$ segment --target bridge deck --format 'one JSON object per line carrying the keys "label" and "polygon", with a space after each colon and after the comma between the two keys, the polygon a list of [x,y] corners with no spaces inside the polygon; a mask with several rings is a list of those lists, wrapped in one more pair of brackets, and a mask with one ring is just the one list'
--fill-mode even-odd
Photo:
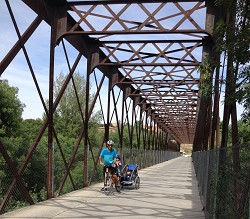
{"label": "bridge deck", "polygon": [[74,219],[85,218],[99,218],[104,219],[109,218],[141,218],[145,219],[150,218],[166,218],[170,219],[177,218],[183,218],[198,219],[205,218],[198,192],[198,188],[192,163],[190,157],[180,157],[175,159],[140,170],[141,186],[139,190],[131,189],[126,189],[119,193],[115,192],[108,197],[100,191],[102,183],[97,184],[84,189],[79,190],[60,197],[14,211],[0,216],[3,219],[9,218],[13,219],[44,218],[56,219],[69,218]]}

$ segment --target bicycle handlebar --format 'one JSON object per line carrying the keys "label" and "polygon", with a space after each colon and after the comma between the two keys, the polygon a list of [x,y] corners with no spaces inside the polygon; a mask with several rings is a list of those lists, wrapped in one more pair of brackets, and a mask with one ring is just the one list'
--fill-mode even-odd
{"label": "bicycle handlebar", "polygon": [[104,167],[108,168],[111,167],[115,167],[112,165],[116,165],[114,164],[107,164],[109,165],[104,165]]}

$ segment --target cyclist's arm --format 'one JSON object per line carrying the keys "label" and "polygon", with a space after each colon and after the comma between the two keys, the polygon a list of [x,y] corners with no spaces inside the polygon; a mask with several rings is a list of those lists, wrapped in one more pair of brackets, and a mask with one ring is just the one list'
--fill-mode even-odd
{"label": "cyclist's arm", "polygon": [[99,156],[99,161],[100,165],[104,166],[103,160],[101,156]]}

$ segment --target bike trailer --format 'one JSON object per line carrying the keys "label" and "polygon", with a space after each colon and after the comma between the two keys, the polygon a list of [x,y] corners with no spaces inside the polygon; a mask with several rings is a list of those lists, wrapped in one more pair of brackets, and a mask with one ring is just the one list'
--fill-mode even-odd
{"label": "bike trailer", "polygon": [[122,187],[127,186],[133,186],[136,188],[134,189],[139,189],[140,185],[139,168],[140,167],[136,164],[126,164],[123,168],[121,172],[121,185]]}

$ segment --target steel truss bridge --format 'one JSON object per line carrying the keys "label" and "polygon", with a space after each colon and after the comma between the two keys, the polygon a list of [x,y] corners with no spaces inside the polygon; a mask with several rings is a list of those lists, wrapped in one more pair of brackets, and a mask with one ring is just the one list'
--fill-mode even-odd
{"label": "steel truss bridge", "polygon": [[[86,80],[86,98],[83,104],[76,94],[82,126],[81,132],[76,136],[71,158],[66,161],[61,151],[65,172],[61,178],[60,186],[57,191],[57,196],[61,193],[66,179],[71,177],[70,171],[80,145],[83,144],[83,186],[89,185],[92,178],[87,177],[88,158],[87,154],[93,147],[89,134],[89,125],[93,113],[96,108],[101,110],[104,123],[99,152],[109,137],[112,124],[119,134],[117,144],[121,148],[125,147],[123,142],[124,128],[128,129],[130,141],[128,145],[132,151],[136,144],[136,149],[180,152],[180,144],[193,144],[193,151],[205,150],[208,146],[209,138],[213,143],[218,137],[218,100],[219,96],[217,92],[213,97],[205,98],[199,90],[199,85],[202,80],[202,73],[198,71],[198,67],[208,59],[219,60],[219,56],[214,49],[215,38],[214,33],[214,28],[217,21],[223,18],[223,14],[216,8],[213,0],[110,0],[80,0],[76,1],[66,0],[24,0],[20,1],[33,16],[33,20],[24,28],[20,28],[20,17],[17,10],[12,10],[17,2],[6,0],[6,11],[8,12],[17,37],[16,41],[1,60],[0,69],[0,75],[10,74],[8,67],[15,64],[15,59],[18,54],[23,53],[23,62],[27,63],[28,69],[27,73],[33,82],[34,90],[40,102],[46,116],[30,147],[22,164],[16,167],[7,152],[5,145],[1,142],[1,152],[14,177],[7,190],[1,204],[1,211],[5,208],[15,188],[18,187],[28,203],[34,203],[26,187],[22,176],[37,148],[42,137],[47,135],[48,147],[47,194],[49,198],[53,197],[52,184],[53,148],[54,141],[60,149],[59,132],[53,125],[54,114],[69,83],[74,82],[74,73],[79,70]],[[47,53],[48,61],[47,71],[48,105],[42,90],[38,75],[39,67],[35,60],[41,51],[34,52],[35,48],[29,48],[29,42],[37,32],[42,35],[37,45],[42,42],[45,35],[49,38]],[[54,97],[54,87],[57,65],[64,65],[67,69],[67,76],[58,93]],[[211,71],[211,83],[214,77],[218,77],[219,68]],[[46,25],[49,31],[43,33],[39,29],[41,25]],[[92,157],[96,166],[99,155]],[[95,95],[90,99],[91,88],[95,91]],[[65,59],[56,59],[60,55]],[[213,77],[213,71],[218,73]]]}

